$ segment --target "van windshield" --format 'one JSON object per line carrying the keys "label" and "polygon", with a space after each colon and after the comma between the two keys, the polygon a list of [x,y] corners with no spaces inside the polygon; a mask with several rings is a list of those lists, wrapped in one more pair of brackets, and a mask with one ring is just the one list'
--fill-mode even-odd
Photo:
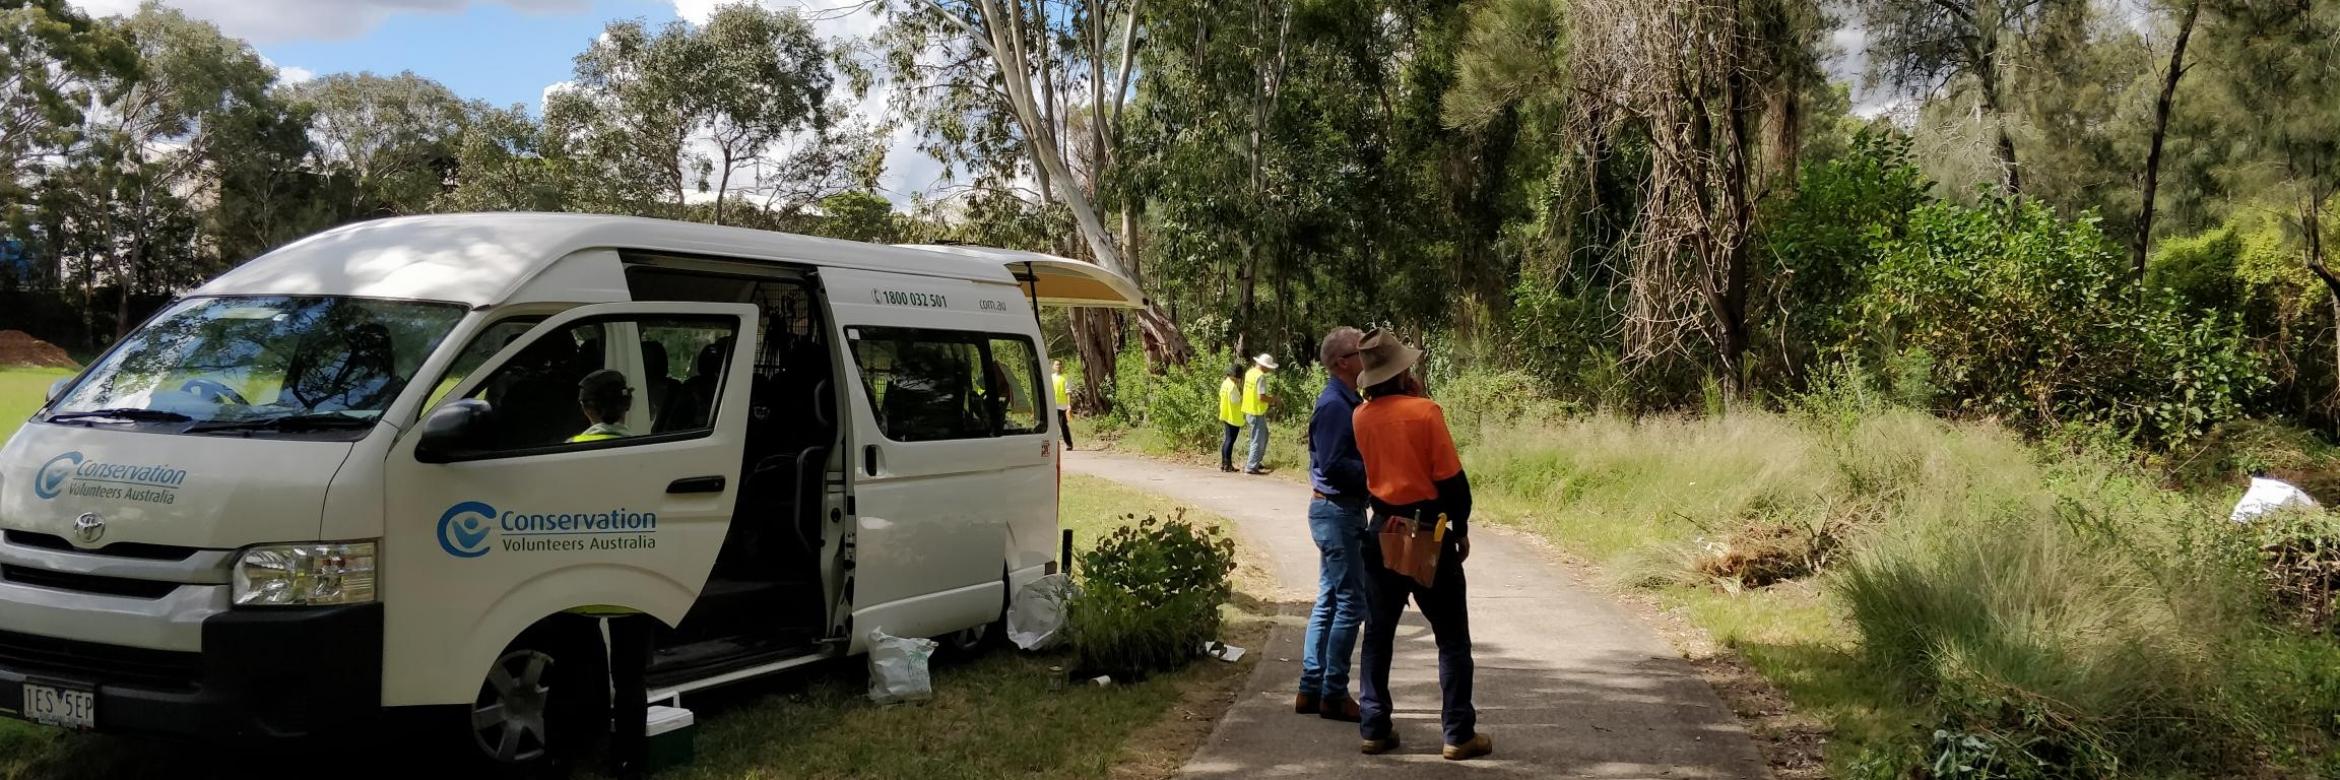
{"label": "van windshield", "polygon": [[46,411],[46,422],[203,434],[356,438],[371,427],[464,313],[459,305],[321,296],[227,296],[191,299],[175,303],[109,353]]}

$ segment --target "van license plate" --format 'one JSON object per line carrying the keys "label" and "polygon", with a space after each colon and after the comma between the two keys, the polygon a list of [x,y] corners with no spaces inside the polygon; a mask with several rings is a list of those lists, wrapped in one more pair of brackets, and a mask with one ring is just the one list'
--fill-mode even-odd
{"label": "van license plate", "polygon": [[86,688],[27,682],[22,685],[23,695],[23,714],[29,720],[49,725],[78,730],[95,729],[94,691]]}

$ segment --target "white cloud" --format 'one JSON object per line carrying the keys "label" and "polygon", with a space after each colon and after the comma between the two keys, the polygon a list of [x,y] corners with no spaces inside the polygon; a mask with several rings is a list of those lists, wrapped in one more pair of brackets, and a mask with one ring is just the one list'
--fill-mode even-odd
{"label": "white cloud", "polygon": [[313,80],[317,75],[312,69],[296,66],[285,66],[278,63],[264,55],[260,55],[261,61],[276,72],[279,83],[288,85]]}
{"label": "white cloud", "polygon": [[[260,44],[296,40],[339,40],[363,35],[390,16],[401,13],[454,13],[477,3],[501,5],[535,13],[566,13],[588,9],[590,0],[165,0],[164,5],[179,9],[191,17],[217,24],[225,34]],[[134,14],[142,0],[70,0],[79,9],[100,16]]]}
{"label": "white cloud", "polygon": [[544,107],[557,94],[575,89],[576,85],[573,80],[562,80],[546,85],[540,92],[540,97],[538,105],[540,115]]}

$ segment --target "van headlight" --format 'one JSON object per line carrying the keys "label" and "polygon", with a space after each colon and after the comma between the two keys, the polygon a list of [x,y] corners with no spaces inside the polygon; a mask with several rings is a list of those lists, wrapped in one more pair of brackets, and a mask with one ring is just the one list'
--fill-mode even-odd
{"label": "van headlight", "polygon": [[376,545],[371,541],[312,543],[255,546],[244,550],[235,561],[232,582],[232,602],[238,606],[295,606],[361,604],[375,601]]}

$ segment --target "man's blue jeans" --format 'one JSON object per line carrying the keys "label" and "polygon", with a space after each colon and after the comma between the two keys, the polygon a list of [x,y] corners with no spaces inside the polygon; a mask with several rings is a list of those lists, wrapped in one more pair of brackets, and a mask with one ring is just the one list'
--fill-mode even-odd
{"label": "man's blue jeans", "polygon": [[1262,468],[1267,447],[1268,431],[1269,425],[1267,416],[1261,415],[1247,415],[1246,420],[1250,433],[1248,455],[1246,469],[1255,471]]}
{"label": "man's blue jeans", "polygon": [[1365,505],[1361,501],[1348,506],[1319,497],[1311,502],[1308,515],[1311,534],[1320,552],[1320,589],[1305,632],[1299,693],[1331,697],[1348,693],[1350,659],[1356,645],[1365,606],[1365,583],[1360,552],[1365,530]]}

